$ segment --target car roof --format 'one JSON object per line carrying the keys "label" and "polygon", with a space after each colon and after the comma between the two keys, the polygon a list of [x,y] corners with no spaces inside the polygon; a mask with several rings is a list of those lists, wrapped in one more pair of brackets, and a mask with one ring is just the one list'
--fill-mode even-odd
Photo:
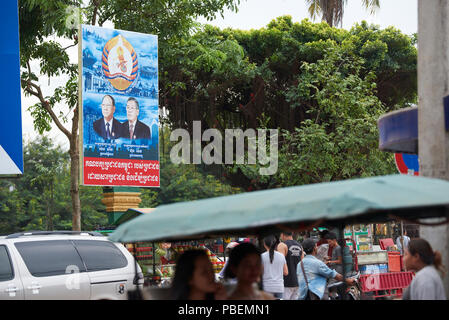
{"label": "car roof", "polygon": [[55,231],[51,232],[41,231],[32,231],[28,232],[15,233],[5,236],[0,237],[0,239],[4,239],[10,241],[16,242],[35,241],[61,240],[92,240],[109,241],[107,237],[99,233],[93,232],[84,232],[62,231]]}

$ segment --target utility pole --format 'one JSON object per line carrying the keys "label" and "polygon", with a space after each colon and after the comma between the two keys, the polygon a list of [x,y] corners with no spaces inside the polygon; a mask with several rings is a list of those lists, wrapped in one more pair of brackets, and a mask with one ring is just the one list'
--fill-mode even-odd
{"label": "utility pole", "polygon": [[[418,93],[419,97],[418,110],[418,138],[420,169],[420,174],[424,176],[449,180],[449,134],[445,129],[445,122],[443,98],[449,95],[449,1],[431,0],[418,0]],[[429,241],[434,250],[440,251],[443,257],[443,264],[449,269],[449,225],[445,225],[437,227],[420,227],[420,236]],[[449,276],[447,273],[443,280],[447,296],[449,296]]]}

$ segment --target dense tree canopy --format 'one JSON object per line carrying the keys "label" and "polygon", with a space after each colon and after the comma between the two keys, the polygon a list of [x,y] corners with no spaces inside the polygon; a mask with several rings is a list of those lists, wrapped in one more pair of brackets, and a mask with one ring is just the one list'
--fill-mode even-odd
{"label": "dense tree canopy", "polygon": [[290,130],[299,127],[302,121],[313,118],[313,111],[317,106],[316,99],[299,99],[292,101],[290,91],[307,77],[307,69],[303,68],[304,63],[314,63],[324,58],[328,49],[333,48],[338,51],[342,60],[359,58],[361,64],[359,72],[361,77],[371,74],[371,80],[376,86],[374,93],[381,101],[386,110],[393,110],[407,105],[416,101],[416,73],[417,51],[412,38],[391,27],[383,30],[363,23],[355,26],[350,31],[328,27],[327,23],[314,24],[306,20],[300,23],[293,23],[290,17],[286,16],[273,21],[267,27],[260,30],[245,31],[228,29],[222,30],[209,26],[191,37],[181,41],[161,58],[161,82],[162,88],[160,104],[170,111],[170,120],[175,126],[185,127],[190,125],[193,120],[204,120],[203,128],[216,126],[224,128],[241,127],[257,127],[258,120],[263,114],[271,119],[269,125],[273,128],[280,128]]}
{"label": "dense tree canopy", "polygon": [[228,9],[232,11],[237,11],[240,0],[154,0],[140,1],[118,0],[99,1],[91,0],[89,5],[87,18],[94,24],[97,22],[101,27],[105,21],[112,21],[116,28],[126,30],[153,34],[157,34],[160,41],[164,43],[170,39],[184,37],[189,35],[193,28],[199,24],[195,21],[199,17],[203,17],[209,21],[215,19],[218,14],[223,15],[224,10]]}
{"label": "dense tree canopy", "polygon": [[315,24],[305,20],[300,23],[293,23],[289,15],[272,21],[265,29],[246,31],[227,29],[223,30],[210,26],[173,46],[161,59],[161,80],[160,105],[169,111],[169,120],[173,127],[184,127],[190,129],[193,121],[202,121],[202,129],[215,128],[256,128],[262,126],[281,129],[279,168],[278,174],[270,177],[257,175],[258,166],[239,165],[228,168],[232,182],[248,190],[384,174],[394,172],[392,156],[378,151],[377,119],[383,113],[416,103],[416,75],[417,52],[414,38],[403,34],[392,27],[384,29],[363,22],[348,30],[333,28],[325,23]]}
{"label": "dense tree canopy", "polygon": [[[248,31],[218,28],[210,26],[199,27],[195,19],[201,16],[211,19],[228,7],[236,11],[237,0],[217,0],[135,1],[131,6],[128,0],[96,1],[86,2],[85,22],[101,25],[111,20],[118,29],[157,34],[159,38],[160,107],[168,111],[161,137],[161,190],[147,189],[143,191],[142,206],[154,206],[165,203],[202,198],[253,190],[392,173],[394,169],[392,156],[378,151],[377,119],[381,114],[415,103],[417,98],[417,58],[416,39],[392,27],[384,29],[363,22],[347,30],[330,27],[327,23],[293,22],[290,16],[279,17],[261,29]],[[6,213],[8,217],[0,226],[0,232],[29,229],[70,228],[70,190],[75,199],[78,186],[78,129],[77,66],[70,63],[65,47],[46,38],[53,34],[70,39],[75,46],[77,40],[74,29],[66,29],[67,5],[80,5],[75,1],[20,0],[22,58],[22,84],[25,92],[38,98],[38,103],[29,107],[39,133],[49,130],[52,120],[70,141],[70,160],[61,156],[58,165],[39,166],[27,171],[33,165],[32,156],[25,164],[25,176],[18,180],[2,180],[0,188],[1,214]],[[209,128],[274,128],[280,130],[279,169],[275,175],[262,176],[257,172],[261,165],[202,166],[172,164],[168,157],[170,145],[168,141],[170,130],[178,128],[192,129],[192,121],[201,121],[203,131]],[[82,229],[91,229],[106,222],[104,207],[100,202],[101,188],[80,188],[81,204],[78,208],[83,214]],[[40,75],[52,77],[65,73],[71,79],[57,88],[53,95],[45,97],[37,84]],[[65,104],[66,112],[55,113],[55,104]],[[40,70],[32,70],[29,63],[34,60],[40,61]],[[33,152],[47,154],[36,145],[29,144]],[[72,126],[67,125],[69,113],[72,117]],[[61,152],[48,145],[48,151]]]}

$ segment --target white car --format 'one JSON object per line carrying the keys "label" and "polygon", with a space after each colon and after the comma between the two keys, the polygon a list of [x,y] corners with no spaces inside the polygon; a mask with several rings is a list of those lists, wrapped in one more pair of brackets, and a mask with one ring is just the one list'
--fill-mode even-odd
{"label": "white car", "polygon": [[4,237],[0,237],[0,300],[33,300],[37,299],[60,300],[77,299],[81,300],[114,299],[127,299],[127,290],[135,290],[137,286],[142,289],[144,280],[141,270],[134,258],[122,244],[112,242],[99,233],[85,232],[59,231],[55,232],[27,232],[14,234]]}

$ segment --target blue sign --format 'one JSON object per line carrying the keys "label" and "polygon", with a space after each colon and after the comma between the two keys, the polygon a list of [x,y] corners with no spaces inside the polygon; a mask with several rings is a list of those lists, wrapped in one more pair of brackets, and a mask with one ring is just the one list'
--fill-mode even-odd
{"label": "blue sign", "polygon": [[0,123],[0,176],[14,176],[23,174],[22,122],[21,111],[20,61],[19,42],[18,7],[18,0],[8,0],[2,2],[2,10],[0,10],[0,38],[2,42],[0,46],[0,68],[2,71],[0,79],[1,112]]}
{"label": "blue sign", "polygon": [[419,175],[419,162],[418,155],[412,154],[399,153],[395,153],[395,159],[396,165],[400,173],[402,174]]}

